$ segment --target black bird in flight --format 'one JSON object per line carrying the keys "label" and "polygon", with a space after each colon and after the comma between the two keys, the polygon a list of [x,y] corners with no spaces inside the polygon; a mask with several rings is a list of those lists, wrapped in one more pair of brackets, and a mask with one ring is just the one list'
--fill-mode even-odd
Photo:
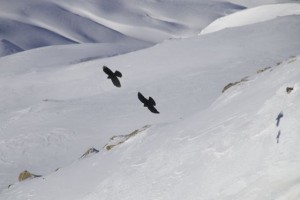
{"label": "black bird in flight", "polygon": [[149,97],[149,100],[144,97],[139,91],[138,93],[138,97],[140,101],[144,104],[144,107],[146,107],[153,113],[159,114],[159,113],[154,106],[156,105],[156,104],[152,97]]}
{"label": "black bird in flight", "polygon": [[121,87],[120,81],[119,81],[118,77],[120,77],[121,79],[122,75],[121,72],[117,71],[113,72],[108,68],[109,67],[103,66],[103,70],[108,76],[107,78],[112,80],[113,84],[117,87]]}

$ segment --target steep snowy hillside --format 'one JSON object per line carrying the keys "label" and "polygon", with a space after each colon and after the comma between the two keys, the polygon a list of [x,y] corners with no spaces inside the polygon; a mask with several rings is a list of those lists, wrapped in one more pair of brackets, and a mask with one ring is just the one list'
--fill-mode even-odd
{"label": "steep snowy hillside", "polygon": [[[49,200],[53,199],[72,200],[76,199],[85,200],[108,199],[162,199],[166,200],[187,199],[215,199],[230,200],[234,199],[253,200],[273,199],[277,200],[290,199],[295,200],[300,198],[300,170],[299,136],[300,126],[297,122],[300,116],[300,95],[299,91],[300,83],[300,57],[294,57],[248,77],[246,82],[242,83],[227,90],[215,100],[211,105],[204,109],[195,108],[196,112],[192,115],[171,123],[161,123],[147,127],[128,140],[109,151],[103,149],[97,154],[86,159],[80,160],[49,175],[12,186],[3,192],[1,197],[8,200],[13,199]],[[276,124],[276,119],[279,113],[283,113],[283,118]],[[290,93],[285,92],[287,87],[294,88]]]}
{"label": "steep snowy hillside", "polygon": [[[299,128],[294,121],[299,115],[291,110],[297,110],[299,69],[298,61],[280,65],[267,72],[254,76],[257,70],[271,66],[292,56],[300,54],[300,16],[294,15],[255,24],[223,30],[218,32],[188,39],[170,40],[151,48],[115,57],[74,64],[73,53],[64,53],[65,60],[59,61],[61,56],[42,57],[39,51],[29,51],[1,58],[0,91],[2,95],[0,101],[1,136],[0,140],[1,188],[17,181],[18,173],[26,169],[39,174],[50,175],[42,178],[14,185],[1,193],[0,199],[121,199],[196,199],[238,199],[238,193],[249,199],[257,195],[257,199],[263,199],[264,195],[278,198],[290,189],[295,194],[296,183],[299,154],[294,153],[297,138],[296,133]],[[152,125],[140,134],[108,152],[103,151],[99,154],[86,160],[75,162],[90,146],[102,149],[113,135],[125,135],[146,125]],[[155,115],[144,108],[137,98],[137,91],[154,98],[161,114]],[[102,71],[102,65],[122,71],[121,88],[115,88]],[[241,80],[246,76],[250,76],[243,85],[231,88],[222,94],[223,87],[229,83]],[[285,114],[279,128],[274,126],[276,117],[281,111]],[[285,86],[294,86],[295,90],[288,96],[291,100],[285,100]],[[282,133],[279,145],[275,138],[280,127]],[[56,54],[56,47],[51,47],[46,53]],[[278,106],[278,101],[287,101],[288,106]],[[64,167],[57,172],[53,173],[58,167]],[[273,185],[268,184],[274,179]]]}
{"label": "steep snowy hillside", "polygon": [[[299,4],[278,4],[249,9],[228,15],[246,8],[226,1],[192,0],[146,0],[138,1],[118,0],[114,1],[98,0],[75,1],[39,0],[3,0],[0,9],[0,54],[4,55],[0,60],[0,200],[76,200],[123,199],[133,200],[148,199],[175,200],[179,199],[264,200],[300,200],[300,155],[299,150],[300,86],[300,21]],[[122,73],[121,88],[116,88],[102,70],[103,64]],[[155,100],[159,114],[152,114],[138,99],[138,92]],[[44,176],[18,183],[18,175],[25,170]],[[91,146],[101,151],[97,154],[88,156],[84,154]],[[215,19],[226,15],[205,28],[207,34],[197,35],[201,29]],[[245,1],[240,3],[248,7],[259,1]],[[274,3],[278,1],[260,1]]]}

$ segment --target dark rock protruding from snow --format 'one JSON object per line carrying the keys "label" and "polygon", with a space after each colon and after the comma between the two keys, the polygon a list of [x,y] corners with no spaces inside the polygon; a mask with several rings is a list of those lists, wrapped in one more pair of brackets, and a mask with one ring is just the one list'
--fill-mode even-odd
{"label": "dark rock protruding from snow", "polygon": [[94,148],[90,148],[79,158],[84,158],[89,156],[93,154],[95,154],[99,152],[100,151]]}
{"label": "dark rock protruding from snow", "polygon": [[128,140],[129,139],[135,136],[139,133],[145,130],[151,126],[149,125],[147,125],[139,129],[134,130],[134,131],[129,134],[125,135],[120,135],[111,137],[110,141],[104,146],[105,149],[109,151],[110,150],[116,146],[121,144]]}
{"label": "dark rock protruding from snow", "polygon": [[270,65],[269,67],[266,67],[262,69],[257,70],[257,74],[261,73],[269,69],[271,69]]}
{"label": "dark rock protruding from snow", "polygon": [[19,174],[19,179],[18,177],[19,182],[29,179],[40,177],[41,177],[41,175],[37,175],[29,172],[29,171],[26,170],[24,171]]}
{"label": "dark rock protruding from snow", "polygon": [[222,92],[223,93],[228,89],[233,86],[237,85],[243,82],[248,81],[248,77],[245,77],[239,81],[227,84],[223,89]]}

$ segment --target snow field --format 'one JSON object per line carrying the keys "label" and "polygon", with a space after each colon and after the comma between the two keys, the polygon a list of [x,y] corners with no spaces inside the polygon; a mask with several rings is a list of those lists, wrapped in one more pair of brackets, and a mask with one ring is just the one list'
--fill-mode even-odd
{"label": "snow field", "polygon": [[[299,199],[299,127],[297,121],[300,116],[299,109],[299,57],[300,53],[299,28],[299,16],[295,10],[295,14],[251,24],[224,29],[213,33],[187,38],[168,40],[149,48],[149,43],[141,41],[104,44],[78,44],[54,46],[31,50],[0,58],[0,91],[2,95],[0,99],[0,164],[1,172],[0,184],[1,188],[0,199],[17,200],[50,200],[139,199],[220,199],[224,200],[241,199]],[[151,126],[109,151],[102,149],[113,135],[126,135],[146,125]],[[154,115],[144,108],[137,98],[138,91],[155,99],[160,115]],[[123,88],[115,88],[102,71],[103,65],[122,72],[123,76],[120,80]],[[43,177],[16,184],[18,173],[24,169],[43,175]],[[100,150],[99,154],[77,160],[90,146]],[[231,82],[238,81],[248,76],[246,81],[232,87],[222,93],[224,86]],[[276,127],[276,118],[281,111],[284,116]],[[286,86],[295,88],[290,94],[286,94]],[[278,144],[276,138],[280,129],[281,133]],[[122,22],[131,21],[127,15]],[[14,183],[9,189],[5,188],[10,183]],[[114,5],[108,4],[113,9],[117,9]],[[260,73],[256,71],[269,68]],[[159,18],[164,19],[158,12]],[[77,7],[76,3],[70,7]]]}

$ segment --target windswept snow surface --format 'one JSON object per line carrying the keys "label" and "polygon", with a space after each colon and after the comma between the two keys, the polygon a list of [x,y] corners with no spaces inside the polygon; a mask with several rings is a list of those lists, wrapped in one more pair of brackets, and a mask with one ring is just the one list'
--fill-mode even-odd
{"label": "windswept snow surface", "polygon": [[244,10],[218,19],[213,22],[204,29],[202,30],[200,34],[205,34],[221,30],[227,28],[252,24],[269,20],[279,17],[293,15],[299,15],[300,13],[300,4],[293,3],[295,4],[283,4],[265,5],[249,9]]}
{"label": "windswept snow surface", "polygon": [[[300,16],[295,10],[294,14],[256,23],[224,29],[213,33],[183,39],[170,39],[149,48],[149,42],[133,39],[122,32],[124,25],[117,31],[126,39],[117,42],[97,43],[58,45],[33,49],[0,58],[0,200],[80,200],[119,199],[138,200],[143,199],[180,200],[184,199],[261,200],[296,200],[300,198],[300,155],[299,151],[300,85]],[[131,17],[120,18],[121,9],[151,3],[155,5],[173,2],[180,7],[180,1],[142,1],[129,4],[124,1],[96,1],[87,1],[93,11],[95,2],[101,2],[97,9],[110,14],[107,19],[134,27],[140,24],[136,9]],[[160,115],[151,114],[137,98],[138,91],[155,99]],[[112,136],[129,135],[136,129],[143,130],[108,152],[104,147]],[[122,72],[121,88],[114,87],[102,70],[103,65]],[[93,21],[101,19],[79,9],[79,2],[72,1],[68,8],[77,15],[81,14]],[[24,169],[44,177],[17,183],[17,177]],[[79,160],[80,156],[92,146],[100,150],[98,154]],[[244,79],[248,80],[221,93],[226,84]],[[15,1],[15,6],[5,1],[4,8],[17,9],[19,4],[23,8],[23,1]],[[206,4],[202,6],[212,5],[218,16],[224,16],[216,4]],[[66,1],[61,1],[55,5],[65,9]],[[279,113],[284,113],[277,127],[276,120]],[[293,91],[288,95],[285,87],[293,87]],[[35,3],[53,2],[26,0]],[[191,15],[192,23],[196,22],[195,15]],[[256,71],[271,67],[260,74]],[[117,27],[115,23],[109,23],[112,29]],[[174,14],[175,7],[167,11]],[[28,10],[35,8],[28,4]],[[13,40],[6,40],[16,45]]]}
{"label": "windswept snow surface", "polygon": [[[1,192],[0,199],[10,200],[48,200],[139,199],[256,199],[261,200],[300,197],[298,192],[300,175],[299,166],[299,109],[299,57],[287,59],[295,55],[300,55],[300,16],[294,15],[255,24],[223,30],[218,32],[188,39],[170,40],[150,48],[123,55],[75,64],[70,63],[58,64],[52,60],[61,59],[60,56],[38,58],[38,51],[29,51],[1,58],[0,90],[1,94],[0,113],[1,124],[0,137],[1,188],[17,181],[18,173],[26,169],[34,173],[46,175],[43,178],[17,183]],[[108,152],[102,149],[112,135],[125,135],[146,125],[152,125],[148,129]],[[144,108],[137,98],[137,91],[154,98],[161,114],[155,115]],[[121,80],[122,88],[115,88],[102,71],[103,64],[123,73]],[[90,147],[101,149],[100,153],[83,160],[76,160]],[[239,80],[249,75],[247,82],[229,89],[222,95],[221,91],[225,85]],[[285,113],[280,125],[276,128],[276,118],[279,112]],[[256,75],[256,71],[268,66],[275,66],[270,70]],[[289,94],[285,93],[286,86],[293,86],[294,90]],[[279,143],[275,143],[278,130],[282,132]],[[47,52],[57,51],[55,47]],[[62,167],[59,171],[54,172],[58,167]],[[24,59],[18,59],[25,54]],[[281,64],[275,64],[287,60]]]}

